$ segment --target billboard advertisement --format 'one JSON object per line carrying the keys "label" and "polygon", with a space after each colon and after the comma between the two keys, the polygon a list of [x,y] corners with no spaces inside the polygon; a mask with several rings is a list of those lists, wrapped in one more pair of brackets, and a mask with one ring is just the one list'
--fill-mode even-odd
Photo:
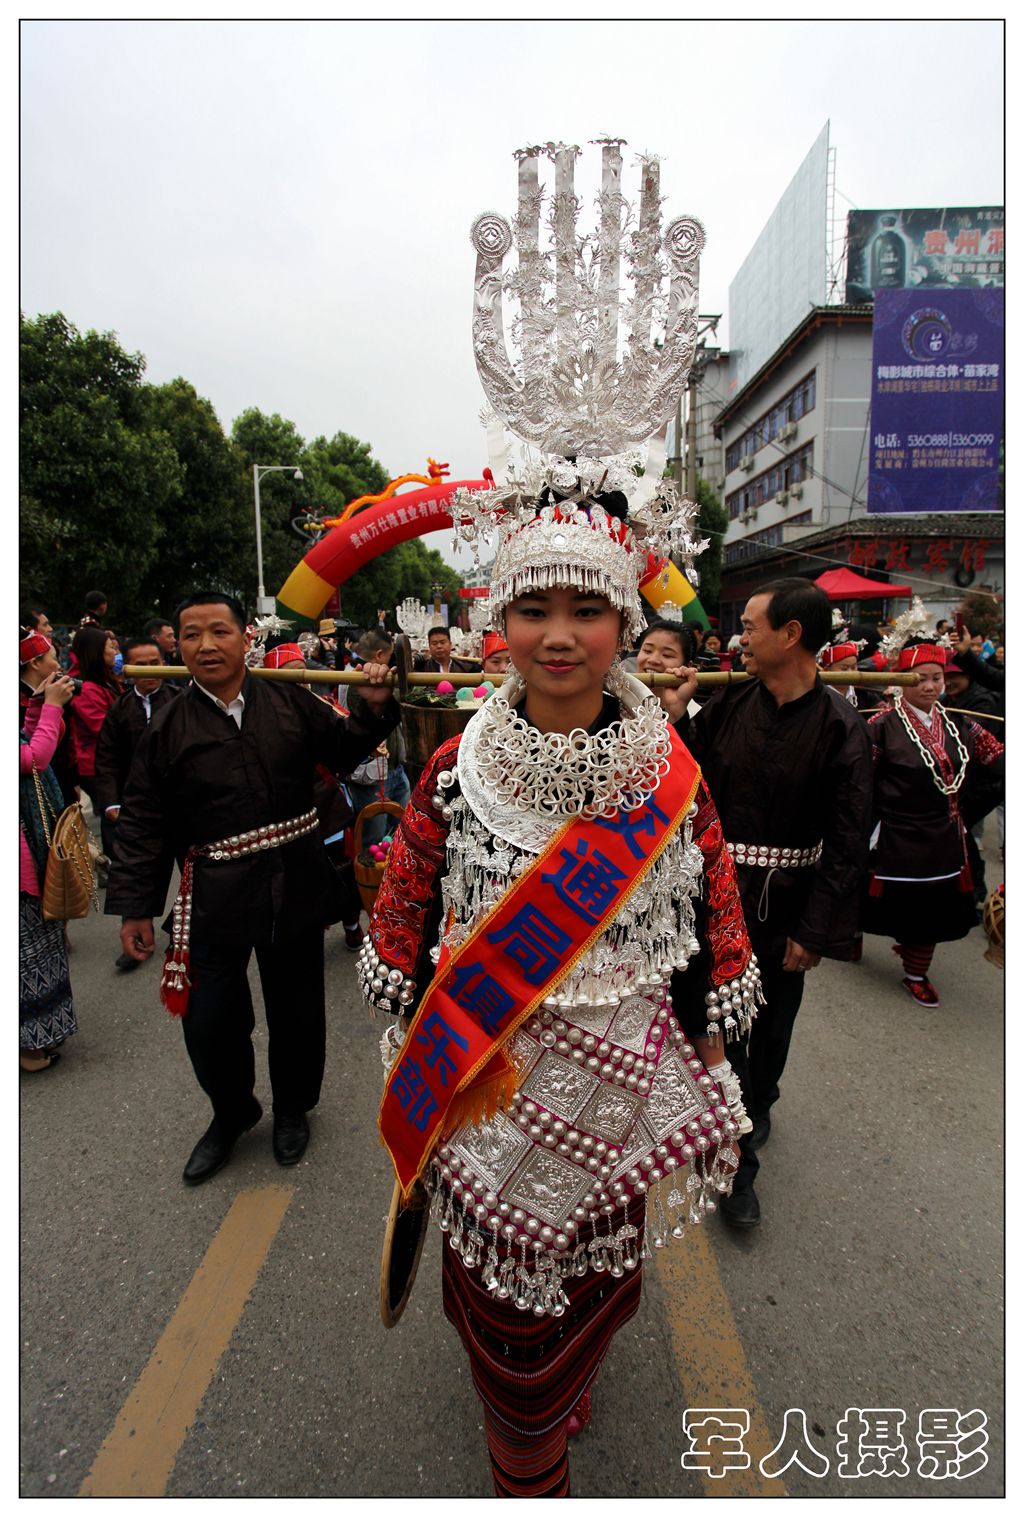
{"label": "billboard advertisement", "polygon": [[851,304],[871,303],[877,289],[959,288],[992,288],[1004,285],[1005,220],[1003,207],[854,211],[848,213],[846,303]]}
{"label": "billboard advertisement", "polygon": [[1001,511],[1000,459],[1004,427],[1004,293],[1002,289],[915,291],[879,288],[874,305],[868,514]]}
{"label": "billboard advertisement", "polygon": [[823,304],[826,299],[829,126],[827,122],[788,186],[729,287],[729,395],[741,389],[805,317],[811,306]]}

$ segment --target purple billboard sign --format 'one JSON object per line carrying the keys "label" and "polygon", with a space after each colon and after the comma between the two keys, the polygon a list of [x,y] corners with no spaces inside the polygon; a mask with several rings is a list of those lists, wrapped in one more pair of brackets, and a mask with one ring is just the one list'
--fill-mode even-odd
{"label": "purple billboard sign", "polygon": [[874,302],[868,512],[887,514],[1002,510],[1000,459],[1004,427],[1004,290],[876,290]]}

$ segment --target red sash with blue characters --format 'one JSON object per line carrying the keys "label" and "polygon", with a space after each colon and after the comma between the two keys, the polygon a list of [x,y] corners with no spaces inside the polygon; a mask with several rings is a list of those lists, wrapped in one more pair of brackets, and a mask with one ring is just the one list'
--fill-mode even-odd
{"label": "red sash with blue characters", "polygon": [[700,781],[700,769],[671,727],[672,767],[638,810],[609,817],[574,819],[561,828],[541,855],[485,916],[452,956],[443,949],[436,973],[421,1002],[387,1080],[378,1118],[381,1137],[391,1156],[404,1197],[408,1195],[441,1138],[466,1122],[491,1115],[514,1094],[518,1075],[500,1047],[586,954],[684,821]]}

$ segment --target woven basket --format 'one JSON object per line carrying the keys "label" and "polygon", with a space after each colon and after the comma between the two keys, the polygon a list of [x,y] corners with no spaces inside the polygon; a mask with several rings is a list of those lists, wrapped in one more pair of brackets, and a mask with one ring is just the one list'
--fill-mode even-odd
{"label": "woven basket", "polygon": [[988,896],[983,907],[982,922],[988,941],[988,946],[984,954],[985,959],[1002,969],[1004,965],[1005,919],[1005,903],[1003,893],[996,889]]}
{"label": "woven basket", "polygon": [[364,908],[368,914],[372,914],[376,896],[384,871],[384,864],[374,860],[368,854],[364,855],[362,847],[362,830],[364,818],[368,820],[380,814],[386,814],[400,819],[405,808],[392,801],[372,802],[360,810],[355,821],[353,870]]}

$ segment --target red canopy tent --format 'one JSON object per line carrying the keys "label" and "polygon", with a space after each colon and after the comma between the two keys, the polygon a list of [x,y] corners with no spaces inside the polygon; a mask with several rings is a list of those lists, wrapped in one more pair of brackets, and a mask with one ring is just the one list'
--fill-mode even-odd
{"label": "red canopy tent", "polygon": [[813,582],[825,591],[831,601],[836,602],[903,597],[912,598],[914,592],[910,586],[880,582],[864,577],[845,567],[841,567],[824,572]]}

